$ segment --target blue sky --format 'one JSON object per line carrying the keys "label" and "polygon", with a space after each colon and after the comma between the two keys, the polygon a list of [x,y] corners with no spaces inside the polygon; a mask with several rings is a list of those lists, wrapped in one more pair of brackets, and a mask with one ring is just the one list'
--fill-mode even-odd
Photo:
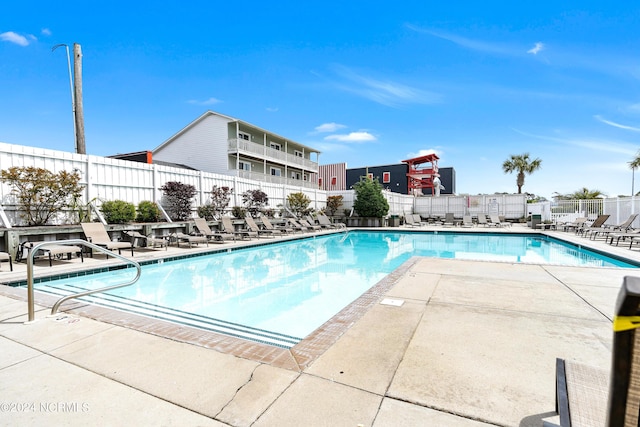
{"label": "blue sky", "polygon": [[[440,156],[439,166],[456,168],[458,193],[516,192],[516,175],[502,173],[502,164],[510,155],[526,153],[542,160],[542,169],[527,177],[522,190],[550,198],[554,193],[570,193],[585,187],[613,196],[631,194],[632,173],[628,165],[640,148],[640,7],[633,2],[557,1],[517,2],[347,1],[320,1],[152,2],[75,2],[12,2],[4,5],[0,20],[0,142],[74,152],[74,145],[68,68],[64,49],[51,50],[58,43],[82,45],[85,128],[87,153],[99,156],[153,149],[207,110],[235,117],[322,151],[320,164],[346,162],[350,168],[390,164],[432,151]],[[633,189],[640,192],[640,177]]]}

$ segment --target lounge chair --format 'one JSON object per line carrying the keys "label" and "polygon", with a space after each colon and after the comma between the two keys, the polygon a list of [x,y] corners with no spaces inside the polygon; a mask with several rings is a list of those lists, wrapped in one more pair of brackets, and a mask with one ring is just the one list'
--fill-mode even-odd
{"label": "lounge chair", "polygon": [[415,227],[419,225],[417,224],[416,223],[413,214],[405,214],[404,223],[406,225],[410,227]]}
{"label": "lounge chair", "polygon": [[275,237],[275,235],[281,235],[285,232],[283,230],[269,229],[262,227],[262,228],[257,225],[252,217],[248,213],[245,219],[245,221],[249,230],[258,233],[258,237],[262,236]]}
{"label": "lounge chair", "polygon": [[180,243],[187,243],[190,249],[194,244],[196,245],[201,243],[205,243],[208,246],[210,239],[203,235],[191,235],[179,232],[170,234],[170,238],[176,241],[177,246],[180,247]]}
{"label": "lounge chair", "polygon": [[6,252],[0,252],[0,263],[4,261],[8,261],[10,266],[10,271],[13,271],[13,267],[12,258],[10,254]]}
{"label": "lounge chair", "polygon": [[506,220],[506,217],[502,215],[500,215],[498,216],[500,223],[504,226],[511,227],[512,225],[512,223]]}
{"label": "lounge chair", "polygon": [[87,241],[96,245],[104,247],[110,250],[117,249],[120,255],[122,249],[131,249],[131,255],[134,256],[134,249],[133,242],[116,241],[112,241],[105,227],[101,223],[95,222],[88,223],[81,223],[81,225]]}
{"label": "lounge chair", "polygon": [[497,224],[488,222],[487,219],[486,214],[479,214],[477,218],[478,220],[478,225],[481,225],[485,227],[494,226]]}
{"label": "lounge chair", "polygon": [[[74,245],[54,244],[48,244],[38,249],[38,251],[42,251],[48,258],[50,268],[52,265],[53,257],[57,257],[66,254],[67,256],[67,260],[71,260],[72,254],[77,254],[81,258],[82,262],[84,261],[82,248],[78,246]],[[38,244],[44,243],[46,242],[37,241],[33,242],[27,241],[22,244],[25,249],[27,249],[27,254]]]}
{"label": "lounge chair", "polygon": [[318,225],[309,223],[310,222],[305,219],[298,219],[298,223],[309,230],[311,230],[316,231],[321,229],[322,227]]}
{"label": "lounge chair", "polygon": [[343,223],[332,223],[326,215],[319,213],[315,216],[321,226],[327,228],[346,228],[346,225]]}
{"label": "lounge chair", "polygon": [[455,224],[454,214],[449,212],[447,212],[446,214],[445,212],[445,217],[443,221],[443,226],[454,226]]}
{"label": "lounge chair", "polygon": [[576,234],[578,234],[586,238],[588,234],[593,232],[602,230],[605,222],[607,221],[610,215],[603,214],[598,216],[589,226],[583,226],[576,230]]}
{"label": "lounge chair", "polygon": [[617,232],[609,233],[606,237],[606,241],[611,245],[613,245],[614,239],[618,247],[620,240],[624,241],[628,238],[632,239],[635,237],[640,237],[640,229],[636,229],[625,232]]}
{"label": "lounge chair", "polygon": [[224,243],[225,240],[235,240],[236,235],[232,232],[226,231],[213,231],[209,226],[204,218],[194,218],[195,226],[200,234],[204,236],[211,241],[217,243]]}
{"label": "lounge chair", "polygon": [[640,312],[640,278],[627,276],[623,280],[622,287],[618,295],[613,323],[612,363],[610,371],[600,369],[561,359],[556,360],[556,406],[559,417],[560,426],[578,425],[576,418],[580,417],[581,425],[620,427],[639,426],[640,390],[640,338],[638,316]]}
{"label": "lounge chair", "polygon": [[281,233],[288,233],[294,231],[292,227],[290,226],[275,226],[270,222],[269,218],[265,216],[261,216],[260,219],[265,229],[270,230],[272,230],[277,233],[278,229]]}
{"label": "lounge chair", "polygon": [[166,251],[168,248],[168,242],[166,238],[162,237],[158,237],[150,235],[146,236],[136,231],[124,231],[131,239],[132,242],[136,247],[136,243],[140,242],[144,243],[143,247],[149,248],[164,247]]}
{"label": "lounge chair", "polygon": [[241,228],[237,229],[232,222],[231,218],[227,216],[222,216],[220,220],[222,224],[222,231],[226,233],[233,233],[236,237],[240,237],[242,239],[250,239],[253,237],[258,237],[258,232],[245,228]]}
{"label": "lounge chair", "polygon": [[467,228],[472,227],[476,224],[473,223],[472,216],[470,215],[464,215],[462,221],[462,227],[466,227]]}
{"label": "lounge chair", "polygon": [[294,231],[304,232],[309,230],[309,228],[305,226],[302,225],[295,220],[287,217],[287,221],[288,227]]}
{"label": "lounge chair", "polygon": [[577,231],[578,230],[583,227],[588,220],[588,218],[586,217],[579,217],[574,220],[574,221],[557,225],[556,229],[561,229],[566,232],[573,230]]}
{"label": "lounge chair", "polygon": [[632,229],[632,225],[638,215],[639,214],[631,214],[628,219],[621,223],[616,225],[611,225],[603,224],[600,230],[595,230],[591,232],[591,239],[595,240],[598,236],[603,237],[607,240],[609,235],[613,233],[626,233]]}
{"label": "lounge chair", "polygon": [[490,222],[497,227],[503,227],[504,225],[502,221],[500,220],[498,215],[490,215],[489,218],[490,218]]}
{"label": "lounge chair", "polygon": [[426,225],[422,220],[421,216],[418,214],[412,214],[413,218],[413,221],[415,225],[420,226]]}

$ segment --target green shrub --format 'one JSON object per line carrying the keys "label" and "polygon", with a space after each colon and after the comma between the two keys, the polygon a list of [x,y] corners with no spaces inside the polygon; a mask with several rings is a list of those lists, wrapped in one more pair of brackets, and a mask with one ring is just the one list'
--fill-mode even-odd
{"label": "green shrub", "polygon": [[111,224],[122,224],[132,222],[136,216],[135,206],[131,203],[120,200],[116,200],[114,201],[105,201],[100,208],[107,222]]}
{"label": "green shrub", "polygon": [[387,215],[389,210],[389,205],[386,199],[382,193],[382,185],[377,180],[374,180],[367,178],[353,185],[356,195],[353,207],[360,217],[368,217],[381,218]]}
{"label": "green shrub", "polygon": [[338,195],[336,196],[329,196],[327,197],[327,201],[326,208],[330,216],[331,216],[335,215],[336,211],[343,205],[343,199],[344,199],[342,195]]}
{"label": "green shrub", "polygon": [[243,207],[239,206],[234,206],[231,211],[233,216],[237,218],[245,218],[246,216],[246,211]]}
{"label": "green shrub", "polygon": [[211,204],[208,204],[200,206],[197,209],[198,216],[207,220],[212,220],[214,219],[217,212],[216,207]]}
{"label": "green shrub", "polygon": [[159,208],[155,202],[149,201],[141,201],[138,206],[137,211],[136,222],[159,222],[162,216],[161,212]]}
{"label": "green shrub", "polygon": [[311,199],[302,192],[295,193],[290,193],[287,197],[287,202],[291,211],[299,217],[300,216],[308,215],[312,211],[309,208],[309,204],[311,203]]}

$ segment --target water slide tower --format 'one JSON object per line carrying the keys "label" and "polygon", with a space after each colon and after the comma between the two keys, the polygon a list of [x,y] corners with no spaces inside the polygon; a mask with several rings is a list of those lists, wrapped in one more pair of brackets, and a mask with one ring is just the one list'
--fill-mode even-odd
{"label": "water slide tower", "polygon": [[407,174],[408,182],[408,194],[415,195],[423,195],[423,189],[429,189],[431,195],[439,195],[440,191],[440,182],[438,170],[438,163],[439,158],[435,153],[401,161],[408,164],[408,170]]}

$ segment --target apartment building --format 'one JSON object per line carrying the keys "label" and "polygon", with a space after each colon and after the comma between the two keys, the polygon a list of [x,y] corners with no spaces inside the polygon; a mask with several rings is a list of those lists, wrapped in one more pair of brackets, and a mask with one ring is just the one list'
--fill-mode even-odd
{"label": "apartment building", "polygon": [[202,171],[242,177],[259,181],[300,186],[318,189],[319,151],[296,142],[241,120],[211,111],[207,111],[152,151],[153,160],[181,164]]}

